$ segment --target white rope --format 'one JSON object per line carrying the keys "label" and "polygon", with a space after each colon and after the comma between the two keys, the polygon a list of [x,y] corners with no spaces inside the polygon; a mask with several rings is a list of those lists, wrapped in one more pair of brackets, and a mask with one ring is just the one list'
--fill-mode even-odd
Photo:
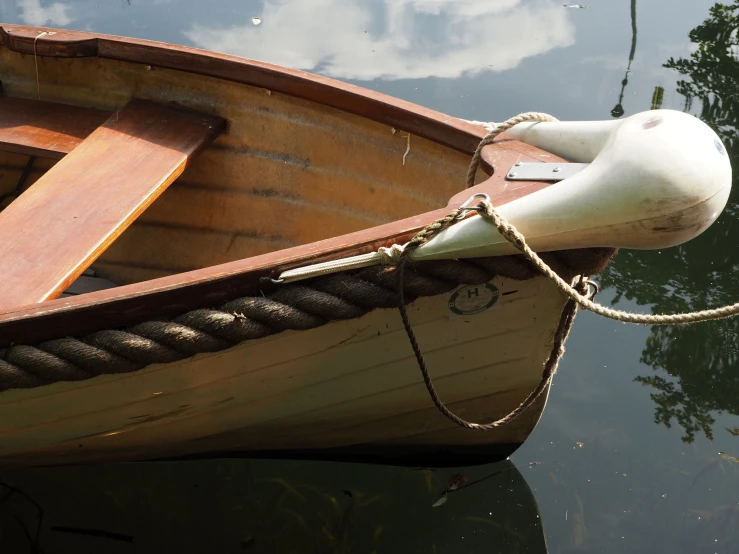
{"label": "white rope", "polygon": [[612,309],[592,301],[579,293],[556,273],[529,247],[521,233],[503,217],[498,212],[490,202],[483,200],[478,205],[483,209],[477,213],[492,222],[500,233],[506,239],[536,265],[538,269],[556,285],[564,293],[583,308],[610,319],[627,323],[661,325],[694,323],[731,317],[739,314],[739,303],[725,306],[718,308],[699,311],[674,314],[642,314]]}
{"label": "white rope", "polygon": [[[524,236],[499,213],[490,201],[483,200],[477,204],[481,209],[477,213],[493,223],[500,234],[537,266],[540,271],[547,277],[564,293],[581,307],[610,319],[628,323],[660,325],[692,323],[731,317],[739,314],[739,303],[713,309],[675,314],[643,314],[621,311],[605,307],[580,294],[547,265],[527,244]],[[480,142],[473,157],[468,171],[467,180],[468,187],[474,184],[474,177],[479,164],[482,147],[490,143],[501,133],[524,121],[557,121],[553,117],[547,114],[535,112],[527,112],[513,117],[498,125],[484,138]]]}
{"label": "white rope", "polygon": [[39,73],[38,68],[37,45],[38,39],[44,36],[52,36],[56,34],[56,32],[50,32],[44,31],[39,34],[34,38],[33,45],[33,50],[35,70],[36,77],[37,91],[38,100],[41,100],[40,89]]}
{"label": "white rope", "polygon": [[486,131],[491,132],[495,129],[497,124],[494,122],[485,122],[474,120],[469,120],[461,119],[462,121],[478,126],[483,127]]}
{"label": "white rope", "polygon": [[[663,325],[694,323],[731,317],[739,315],[739,303],[712,309],[674,314],[642,314],[612,309],[597,303],[582,295],[548,266],[527,244],[524,236],[500,214],[488,199],[478,202],[478,214],[491,222],[502,236],[534,263],[539,270],[564,293],[581,307],[604,317],[625,323]],[[325,274],[381,264],[386,265],[396,265],[400,260],[405,247],[396,244],[388,248],[382,247],[376,252],[294,269],[282,273],[276,282],[289,282]],[[511,118],[501,124],[492,124],[492,128],[485,138],[481,140],[473,157],[468,171],[467,182],[468,186],[474,185],[474,176],[479,164],[481,151],[484,146],[491,143],[501,133],[524,121],[557,121],[547,113],[527,112]]]}
{"label": "white rope", "polygon": [[41,100],[40,89],[40,84],[39,77],[37,56],[36,45],[39,38],[48,34],[46,31],[44,31],[37,35],[34,40],[33,45],[33,49],[35,69],[37,89],[38,100]]}

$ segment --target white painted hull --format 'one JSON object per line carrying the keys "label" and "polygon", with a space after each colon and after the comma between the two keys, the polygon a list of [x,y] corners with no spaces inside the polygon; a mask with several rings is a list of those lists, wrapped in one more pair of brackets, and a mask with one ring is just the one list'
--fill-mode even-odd
{"label": "white painted hull", "polygon": [[[246,343],[219,353],[201,355],[176,363],[155,365],[136,373],[101,377],[77,383],[61,383],[28,390],[11,390],[0,395],[0,465],[20,465],[175,457],[192,454],[235,452],[338,457],[356,454],[395,458],[422,452],[430,458],[475,451],[505,457],[526,439],[538,421],[546,401],[544,397],[516,421],[497,430],[483,432],[461,429],[436,411],[425,387],[396,309],[375,311],[355,320],[333,323],[312,330],[285,333]],[[411,321],[442,400],[461,416],[474,421],[490,420],[503,416],[520,403],[538,384],[565,299],[549,282],[541,278],[522,281],[496,278],[492,282],[501,293],[494,305],[483,312],[462,316],[449,309],[450,294],[416,300],[409,309]]]}

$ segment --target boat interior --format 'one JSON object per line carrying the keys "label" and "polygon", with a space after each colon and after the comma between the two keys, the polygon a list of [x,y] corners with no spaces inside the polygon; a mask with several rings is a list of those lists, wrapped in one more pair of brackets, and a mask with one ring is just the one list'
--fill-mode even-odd
{"label": "boat interior", "polygon": [[0,256],[0,274],[13,277],[18,284],[7,297],[0,296],[0,308],[14,307],[198,269],[364,229],[443,207],[462,189],[470,155],[384,124],[294,96],[217,78],[141,64],[93,57],[61,58],[24,54],[0,47],[0,235],[14,238]]}

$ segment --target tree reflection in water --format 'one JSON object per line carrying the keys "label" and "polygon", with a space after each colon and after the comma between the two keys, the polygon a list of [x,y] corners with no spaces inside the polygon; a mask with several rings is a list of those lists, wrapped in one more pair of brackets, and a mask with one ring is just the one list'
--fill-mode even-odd
{"label": "tree reflection in water", "polygon": [[[739,269],[739,221],[739,180],[737,176],[739,160],[739,0],[726,4],[714,4],[706,20],[688,34],[696,48],[689,58],[669,59],[663,66],[676,70],[682,77],[676,90],[685,98],[685,110],[698,116],[718,133],[726,146],[734,169],[733,191],[725,210],[715,224],[702,235],[686,244],[662,251],[650,252],[623,251],[601,277],[602,284],[616,290],[615,304],[624,297],[642,305],[651,303],[653,313],[671,313],[716,307],[739,301],[739,281],[733,273]],[[684,430],[683,441],[692,442],[696,433],[702,431],[708,438],[712,438],[713,411],[739,414],[739,369],[738,358],[739,317],[726,320],[683,326],[653,326],[640,360],[655,369],[656,374],[638,377],[637,381],[655,390],[650,396],[657,404],[655,420],[669,427],[675,420]]]}

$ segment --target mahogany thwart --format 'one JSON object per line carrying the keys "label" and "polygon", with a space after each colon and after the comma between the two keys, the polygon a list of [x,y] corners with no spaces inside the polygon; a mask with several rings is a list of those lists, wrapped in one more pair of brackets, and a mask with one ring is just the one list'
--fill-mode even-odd
{"label": "mahogany thwart", "polygon": [[110,117],[110,112],[100,110],[18,98],[0,96],[0,150],[30,155],[59,159],[70,152],[98,127]]}
{"label": "mahogany thwart", "polygon": [[189,158],[223,129],[224,122],[220,118],[158,105],[150,102],[135,100],[114,114],[0,214],[0,236],[14,238],[0,244],[0,275],[4,284],[0,292],[0,308],[11,308],[55,298],[100,255],[111,242],[182,173]]}

